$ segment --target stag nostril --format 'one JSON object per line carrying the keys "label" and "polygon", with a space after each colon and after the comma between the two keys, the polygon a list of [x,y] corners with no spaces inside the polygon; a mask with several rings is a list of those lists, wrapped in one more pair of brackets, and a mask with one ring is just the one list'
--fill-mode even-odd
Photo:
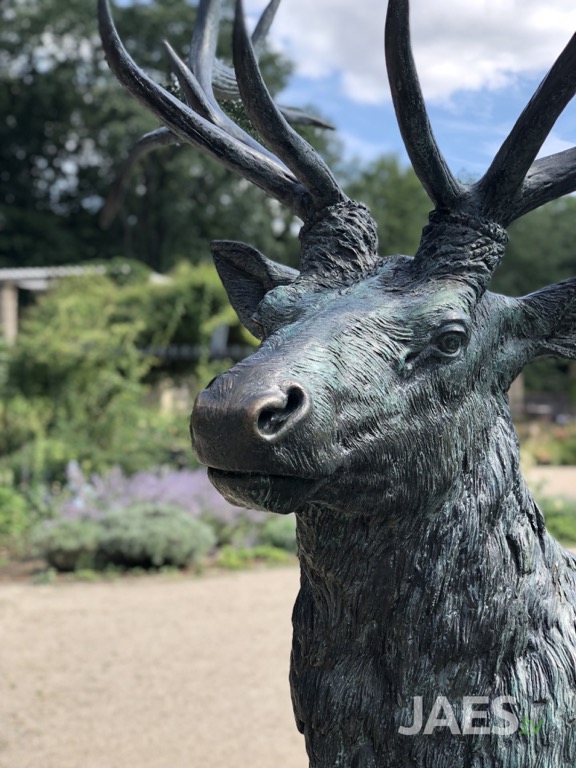
{"label": "stag nostril", "polygon": [[270,404],[262,409],[258,415],[257,424],[258,431],[262,436],[269,437],[276,435],[291,421],[293,422],[295,417],[303,414],[306,408],[307,399],[304,391],[299,386],[291,386],[286,393],[286,402],[283,404]]}

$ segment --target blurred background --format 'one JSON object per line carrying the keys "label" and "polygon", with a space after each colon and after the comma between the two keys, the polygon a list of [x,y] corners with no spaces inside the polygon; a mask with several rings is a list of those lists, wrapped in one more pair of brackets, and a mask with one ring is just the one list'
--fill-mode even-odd
{"label": "blurred background", "polygon": [[[204,740],[211,751],[226,682],[213,683],[210,655],[201,656],[209,636],[212,649],[256,619],[263,604],[273,612],[249,630],[250,638],[281,625],[281,640],[246,648],[254,666],[269,652],[270,669],[250,695],[253,700],[221,760],[227,765],[246,732],[265,734],[258,754],[247,751],[237,766],[265,764],[273,742],[285,765],[304,766],[303,748],[290,720],[287,675],[290,606],[298,586],[294,567],[262,577],[259,567],[295,564],[294,520],[230,507],[211,487],[189,448],[188,417],[196,393],[217,373],[249,353],[257,343],[237,321],[211,263],[209,244],[215,238],[247,241],[271,258],[297,266],[299,221],[264,194],[188,147],[165,148],[142,157],[126,178],[115,215],[103,222],[102,209],[134,141],[158,125],[119,86],[106,66],[98,38],[93,3],[88,0],[19,0],[0,7],[0,573],[6,633],[0,659],[0,766],[79,766],[75,740],[48,741],[79,705],[74,696],[83,689],[87,706],[99,710],[99,731],[93,720],[73,721],[103,745],[117,726],[107,761],[81,764],[134,766],[191,765],[190,754]],[[529,478],[546,514],[551,532],[566,544],[576,546],[576,363],[542,359],[529,367],[511,389],[511,402]],[[350,196],[368,204],[378,222],[381,253],[414,253],[431,204],[404,158],[391,153],[360,159],[344,146],[337,131],[306,128],[303,135],[323,154]],[[191,623],[179,629],[204,664],[201,678],[216,697],[211,710],[203,687],[176,694],[163,717],[180,722],[181,731],[168,739],[183,751],[163,751],[155,707],[131,725],[140,751],[121,747],[127,714],[105,708],[122,670],[133,669],[132,684],[115,693],[127,706],[144,688],[136,670],[162,667],[162,659],[145,655],[158,639],[154,627],[177,624],[185,614]],[[576,199],[570,195],[512,224],[507,258],[494,277],[492,290],[518,296],[576,274],[574,230]],[[166,36],[177,51],[186,52],[196,7],[183,0],[124,4],[115,9],[116,26],[135,59],[160,82],[176,90],[160,41]],[[135,615],[142,618],[137,644],[123,651],[101,679],[95,672],[93,699],[85,691],[83,672],[101,664],[88,654],[96,647],[110,660],[120,639],[129,637]],[[279,94],[289,84],[293,63],[276,49],[265,52],[260,62],[271,91]],[[213,582],[223,570],[252,570],[256,581]],[[218,617],[220,610],[231,617],[232,625],[210,624],[196,636],[192,629],[201,616]],[[278,700],[292,741],[284,747],[275,730]],[[79,661],[62,679],[62,664],[47,674],[45,662],[60,656]],[[160,687],[178,688],[184,657]],[[188,706],[197,718],[212,716],[189,736]],[[237,716],[253,676],[246,674],[238,691]],[[139,592],[118,593],[118,583],[137,579]],[[80,618],[59,635],[60,622],[76,610]],[[272,680],[278,680],[279,698],[261,693]],[[313,114],[332,119],[313,103],[299,105]],[[49,675],[39,688],[25,670]],[[240,106],[232,103],[231,114],[249,128]],[[207,585],[207,594],[196,591],[198,573]],[[149,732],[156,746],[150,753],[142,732]],[[90,623],[115,608],[105,625]],[[220,56],[227,58],[227,34],[222,35]],[[161,573],[162,582],[143,579],[148,572]],[[183,582],[187,577],[186,610],[182,613]],[[154,606],[154,618],[142,619],[146,606]],[[282,667],[275,666],[277,647],[282,649]],[[45,706],[55,695],[56,711]],[[31,747],[39,762],[28,762]],[[27,641],[30,656],[20,656]]]}

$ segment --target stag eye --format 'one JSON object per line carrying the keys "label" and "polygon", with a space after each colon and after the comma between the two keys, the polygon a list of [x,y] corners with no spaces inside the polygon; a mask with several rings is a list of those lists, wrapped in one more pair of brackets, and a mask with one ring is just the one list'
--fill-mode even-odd
{"label": "stag eye", "polygon": [[443,333],[436,339],[435,343],[436,349],[444,355],[452,357],[456,356],[462,348],[466,340],[466,334],[460,330],[451,330]]}

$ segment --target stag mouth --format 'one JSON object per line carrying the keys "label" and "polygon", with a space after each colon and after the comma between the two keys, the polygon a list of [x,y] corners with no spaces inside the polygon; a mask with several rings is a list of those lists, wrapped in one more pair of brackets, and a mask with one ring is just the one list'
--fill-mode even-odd
{"label": "stag mouth", "polygon": [[208,467],[208,477],[217,490],[232,504],[283,514],[288,514],[299,510],[312,496],[317,489],[325,482],[325,478],[308,478],[289,475],[267,474],[249,471],[231,471]]}

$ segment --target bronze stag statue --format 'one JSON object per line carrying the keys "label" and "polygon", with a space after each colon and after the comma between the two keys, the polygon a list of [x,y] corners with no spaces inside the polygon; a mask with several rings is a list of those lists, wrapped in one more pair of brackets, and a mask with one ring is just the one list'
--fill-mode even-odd
{"label": "bronze stag statue", "polygon": [[238,92],[262,143],[236,126],[219,107],[212,86],[219,3],[201,0],[189,67],[168,47],[184,101],[153,82],[131,59],[115,31],[106,0],[99,0],[101,33],[110,66],[122,84],[161,120],[164,140],[192,143],[265,190],[302,219],[300,271],[277,264],[244,243],[214,242],[214,261],[241,322],[263,342],[255,353],[215,379],[196,399],[191,424],[193,446],[216,488],[233,503],[296,516],[302,586],[293,613],[294,633],[290,679],[297,726],[304,735],[311,768],[565,768],[576,765],[576,560],[547,534],[544,520],[520,473],[518,443],[506,399],[509,385],[527,363],[542,354],[576,358],[576,278],[519,299],[488,292],[490,278],[506,251],[506,226],[525,213],[576,189],[576,148],[535,160],[545,138],[576,90],[576,35],[568,44],[517,121],[483,178],[466,186],[453,177],[437,145],[428,120],[411,52],[408,0],[389,0],[386,24],[386,60],[396,114],[413,167],[434,206],[415,256],[379,256],[375,225],[367,209],[346,196],[324,162],[289,124],[268,93],[245,27],[241,0],[237,0],[233,36],[233,59]]}

